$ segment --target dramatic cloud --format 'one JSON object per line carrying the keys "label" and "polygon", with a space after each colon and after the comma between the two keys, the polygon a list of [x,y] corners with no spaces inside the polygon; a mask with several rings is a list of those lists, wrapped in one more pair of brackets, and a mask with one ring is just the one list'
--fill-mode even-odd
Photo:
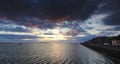
{"label": "dramatic cloud", "polygon": [[119,17],[120,15],[120,3],[119,5],[120,1],[120,0],[105,0],[103,4],[100,5],[102,6],[99,6],[98,10],[95,12],[100,13],[111,13],[113,14],[104,19],[104,23],[107,25],[120,25],[120,21],[119,23],[120,19]]}
{"label": "dramatic cloud", "polygon": [[47,29],[48,28],[53,28],[56,23],[51,21],[51,22],[47,20],[42,20],[38,18],[34,17],[19,17],[21,18],[16,18],[16,20],[12,21],[15,23],[19,25],[23,25],[33,28],[37,28],[35,27]]}
{"label": "dramatic cloud", "polygon": [[[28,35],[19,35],[7,34],[0,34],[0,39],[12,39],[16,40],[17,38],[17,40],[24,39],[31,39],[29,38],[34,39],[39,37],[35,36],[30,35],[32,36]],[[12,36],[12,37],[11,38],[11,36]]]}
{"label": "dramatic cloud", "polygon": [[120,31],[118,28],[120,27],[118,26],[113,26],[115,25],[112,26],[104,24],[104,19],[112,14],[95,14],[93,15],[88,19],[81,24],[80,26],[83,27],[84,31],[85,29],[87,33],[88,32],[90,34],[92,34],[102,36],[108,36],[113,35],[111,36],[118,35],[120,34],[119,30]]}
{"label": "dramatic cloud", "polygon": [[15,32],[29,32],[30,28],[27,27],[22,25],[17,25],[12,21],[8,20],[0,19],[0,31],[6,31],[10,32],[8,31]]}
{"label": "dramatic cloud", "polygon": [[0,9],[1,15],[10,16],[11,18],[17,16],[36,16],[42,19],[42,18],[47,19],[55,19],[53,20],[64,19],[62,18],[67,19],[85,19],[89,17],[89,15],[93,13],[93,11],[97,9],[97,6],[104,0],[19,0],[21,1],[14,0],[8,1],[10,0],[1,0],[0,3]]}
{"label": "dramatic cloud", "polygon": [[[120,13],[120,1],[118,0],[0,0],[0,34],[2,36],[5,36],[1,34],[7,34],[6,37],[12,34],[12,35],[21,36],[19,37],[25,39],[32,36],[34,38],[39,37],[42,35],[40,34],[50,35],[56,35],[56,33],[58,34],[57,36],[62,34],[62,36],[72,36],[73,39],[77,39],[83,41],[86,39],[87,40],[92,37],[99,36],[97,35],[106,36],[110,36],[119,35],[120,33],[120,17],[119,19]],[[27,35],[29,37],[24,37]],[[35,36],[37,37],[34,37]]]}
{"label": "dramatic cloud", "polygon": [[[105,24],[114,25],[120,24],[119,22],[120,18],[119,20],[120,13],[119,10],[120,12],[119,6],[120,8],[120,1],[118,0],[21,0],[19,1],[15,0],[0,0],[0,16],[3,17],[7,17],[11,19],[17,19],[25,16],[26,17],[36,17],[41,19],[54,20],[58,21],[67,20],[85,20],[90,17],[93,13],[100,14],[106,13],[110,13],[110,12],[114,13],[114,14],[105,19]],[[31,22],[33,21],[28,21]],[[20,22],[22,22],[21,20]],[[25,22],[27,22],[26,20]]]}

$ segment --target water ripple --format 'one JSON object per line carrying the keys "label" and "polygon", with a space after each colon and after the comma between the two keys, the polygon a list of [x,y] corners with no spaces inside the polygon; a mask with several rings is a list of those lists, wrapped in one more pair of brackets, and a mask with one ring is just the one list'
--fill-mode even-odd
{"label": "water ripple", "polygon": [[94,51],[79,44],[71,44],[55,43],[32,43],[34,44],[30,43],[32,44],[25,44],[21,45],[15,44],[1,44],[0,47],[0,64],[13,64],[11,63],[16,64],[115,64],[110,59],[103,56],[99,53]]}

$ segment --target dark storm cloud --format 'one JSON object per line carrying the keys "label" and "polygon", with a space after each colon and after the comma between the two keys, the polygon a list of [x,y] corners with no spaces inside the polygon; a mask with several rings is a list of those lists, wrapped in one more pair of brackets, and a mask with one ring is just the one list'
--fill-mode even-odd
{"label": "dark storm cloud", "polygon": [[112,30],[116,31],[120,31],[120,26],[116,27]]}
{"label": "dark storm cloud", "polygon": [[75,22],[70,22],[64,21],[66,22],[62,22],[61,25],[62,28],[70,28],[72,31],[72,29],[77,31],[78,32],[85,32],[85,30],[79,26],[81,24],[78,22],[73,21]]}
{"label": "dark storm cloud", "polygon": [[[0,0],[0,18],[3,18],[13,20],[13,22],[19,25],[23,25],[35,28],[35,27],[42,28],[53,28],[55,25],[55,21],[60,21],[60,22],[64,20],[84,20],[88,18],[94,11],[95,10],[96,10],[98,5],[103,1],[101,0]],[[46,21],[47,20],[49,21]]]}
{"label": "dark storm cloud", "polygon": [[120,17],[119,19],[120,15],[120,0],[106,0],[105,4],[106,2],[106,4],[100,8],[100,12],[102,12],[107,13],[112,12],[112,15],[107,17],[108,18],[104,19],[104,23],[108,25],[120,25]]}
{"label": "dark storm cloud", "polygon": [[[0,17],[7,17],[9,19],[15,20],[15,23],[22,25],[30,26],[35,27],[39,27],[43,28],[45,27],[49,27],[51,28],[55,26],[53,25],[56,20],[58,21],[69,20],[81,20],[83,21],[88,19],[94,14],[99,14],[108,13],[112,14],[103,20],[104,24],[109,25],[120,25],[120,17],[119,19],[120,13],[120,3],[119,5],[120,1],[118,0],[0,0]],[[41,21],[34,19],[33,18],[36,17],[40,19],[42,19],[43,20],[42,21]],[[54,22],[49,22],[43,21],[44,20],[49,20],[51,21],[51,20]],[[33,19],[29,19],[25,17],[28,17]]]}
{"label": "dark storm cloud", "polygon": [[[0,34],[0,40],[3,39],[22,39],[31,38],[36,39],[34,38],[38,38],[40,37],[29,35],[19,35],[7,34]],[[11,36],[12,36],[12,37],[11,38]]]}
{"label": "dark storm cloud", "polygon": [[0,19],[0,31],[3,31],[10,32],[8,31],[13,32],[29,32],[29,31],[28,27],[20,25],[16,25],[13,21]]}
{"label": "dark storm cloud", "polygon": [[108,25],[120,25],[120,12],[116,12],[116,13],[110,16],[105,19],[104,18],[104,23]]}
{"label": "dark storm cloud", "polygon": [[98,5],[103,1],[105,0],[0,0],[0,11],[1,15],[10,16],[8,17],[21,16],[34,16],[38,17],[42,19],[52,19],[56,20],[61,19],[63,18],[72,20],[75,19],[73,20],[79,19],[83,20],[89,17],[89,15],[91,15],[94,11],[95,10],[96,10]]}
{"label": "dark storm cloud", "polygon": [[19,32],[28,32],[28,30],[26,29],[24,29],[21,27],[12,28],[8,27],[0,27],[0,31],[6,31]]}
{"label": "dark storm cloud", "polygon": [[46,20],[42,20],[38,18],[34,17],[21,17],[14,19],[14,21],[13,22],[19,25],[24,25],[30,27],[35,28],[39,27],[37,28],[45,28],[43,29],[49,28],[53,28],[55,24],[55,22],[51,22]]}

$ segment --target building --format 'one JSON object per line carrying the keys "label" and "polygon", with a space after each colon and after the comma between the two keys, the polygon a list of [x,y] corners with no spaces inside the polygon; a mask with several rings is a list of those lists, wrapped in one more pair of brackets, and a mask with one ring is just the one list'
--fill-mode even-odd
{"label": "building", "polygon": [[120,45],[120,40],[112,40],[112,45]]}

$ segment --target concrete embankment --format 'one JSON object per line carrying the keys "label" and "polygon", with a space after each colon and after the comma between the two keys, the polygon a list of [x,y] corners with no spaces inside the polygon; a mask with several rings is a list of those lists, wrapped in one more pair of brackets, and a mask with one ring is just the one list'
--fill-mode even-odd
{"label": "concrete embankment", "polygon": [[113,45],[115,46],[109,45],[99,45],[91,44],[83,43],[81,44],[87,47],[102,53],[106,53],[105,54],[115,58],[115,59],[119,59],[120,61],[120,45]]}

